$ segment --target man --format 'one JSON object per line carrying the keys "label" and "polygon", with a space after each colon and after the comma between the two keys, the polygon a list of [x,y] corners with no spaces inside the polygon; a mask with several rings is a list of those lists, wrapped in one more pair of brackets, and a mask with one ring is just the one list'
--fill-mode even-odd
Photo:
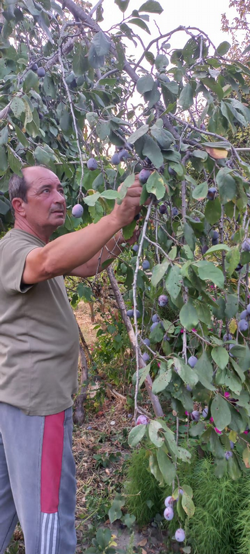
{"label": "man", "polygon": [[8,232],[0,242],[0,554],[4,554],[18,519],[23,529],[26,554],[74,554],[76,546],[75,521],[75,496],[76,492],[75,469],[71,446],[72,438],[72,397],[77,387],[78,345],[78,328],[66,294],[63,275],[72,275],[86,277],[96,274],[104,260],[119,254],[122,237],[121,229],[132,221],[139,212],[141,188],[137,177],[120,205],[116,204],[112,212],[97,223],[49,242],[52,232],[65,222],[66,208],[63,188],[55,173],[42,167],[30,167],[23,170],[23,178],[13,175],[8,188],[15,216],[14,229]]}

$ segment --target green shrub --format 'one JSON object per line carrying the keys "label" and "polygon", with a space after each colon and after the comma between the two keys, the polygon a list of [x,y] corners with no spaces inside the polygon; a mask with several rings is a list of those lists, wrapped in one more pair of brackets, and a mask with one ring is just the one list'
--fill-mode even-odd
{"label": "green shrub", "polygon": [[126,507],[129,513],[135,516],[138,525],[144,525],[149,523],[157,513],[163,513],[162,490],[154,476],[149,472],[149,457],[152,452],[145,448],[141,448],[133,452],[127,466],[126,479],[124,486],[124,490],[126,497]]}
{"label": "green shrub", "polygon": [[[246,472],[239,480],[233,481],[230,476],[226,475],[220,479],[215,476],[213,460],[208,457],[198,459],[197,453],[193,450],[191,464],[182,463],[178,465],[178,473],[180,485],[189,484],[193,490],[196,510],[194,515],[190,520],[178,521],[176,517],[165,525],[172,536],[178,526],[185,526],[187,542],[192,548],[192,554],[250,554],[250,471]],[[172,494],[172,486],[161,487],[155,478],[149,471],[149,457],[153,450],[145,447],[133,452],[127,466],[125,487],[126,501],[126,507],[129,513],[135,516],[138,524],[143,525],[147,524],[158,514],[163,515],[165,497]]]}

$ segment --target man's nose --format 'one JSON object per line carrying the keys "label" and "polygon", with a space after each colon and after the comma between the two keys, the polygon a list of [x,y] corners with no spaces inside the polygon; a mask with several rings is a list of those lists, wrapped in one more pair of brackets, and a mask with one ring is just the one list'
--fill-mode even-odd
{"label": "man's nose", "polygon": [[57,190],[55,190],[54,193],[54,201],[58,203],[61,203],[65,204],[65,198],[62,192],[61,192]]}

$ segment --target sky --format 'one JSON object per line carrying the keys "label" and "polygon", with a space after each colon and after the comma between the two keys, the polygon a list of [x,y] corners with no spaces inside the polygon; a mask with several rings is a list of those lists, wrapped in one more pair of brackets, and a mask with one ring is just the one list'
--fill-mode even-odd
{"label": "sky", "polygon": [[[221,14],[226,12],[230,20],[236,15],[235,9],[228,7],[230,0],[159,0],[164,12],[160,15],[150,14],[150,22],[155,19],[163,34],[181,25],[188,26],[195,26],[207,33],[217,47],[221,42],[229,39],[226,33],[221,32]],[[104,21],[102,24],[102,29],[107,30],[113,25],[122,19],[122,13],[116,5],[113,0],[104,0],[103,4],[104,10]],[[152,39],[159,35],[156,27],[150,24],[150,29],[152,29],[152,37],[134,25],[130,25],[141,37],[146,45]],[[182,47],[188,38],[181,38],[179,32],[171,41],[171,47]],[[144,2],[144,0],[131,0],[125,16],[130,15],[133,9],[138,9]],[[130,48],[137,58],[137,53],[134,49],[132,42]]]}

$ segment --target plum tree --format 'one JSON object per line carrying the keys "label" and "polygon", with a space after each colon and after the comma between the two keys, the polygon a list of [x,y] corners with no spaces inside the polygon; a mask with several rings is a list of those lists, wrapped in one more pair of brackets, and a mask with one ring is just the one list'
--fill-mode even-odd
{"label": "plum tree", "polygon": [[[70,0],[27,2],[20,0],[23,21],[14,14],[14,3],[8,2],[9,11],[2,11],[3,26],[0,38],[2,65],[0,72],[0,163],[0,213],[2,234],[13,226],[7,190],[10,176],[13,172],[19,175],[25,165],[42,164],[55,172],[63,183],[68,210],[64,226],[56,232],[55,236],[95,223],[112,210],[116,200],[121,203],[136,174],[141,174],[141,217],[123,229],[126,245],[121,245],[121,254],[108,273],[120,313],[127,330],[136,368],[135,419],[138,411],[137,399],[141,387],[146,387],[156,419],[145,426],[145,436],[151,448],[149,469],[160,483],[178,483],[179,460],[190,462],[189,452],[177,431],[186,411],[203,413],[208,410],[206,421],[197,422],[191,415],[185,436],[192,433],[205,455],[213,456],[215,472],[219,476],[227,472],[235,480],[241,473],[243,464],[250,465],[248,434],[242,439],[241,430],[249,426],[250,383],[249,308],[250,221],[249,216],[250,172],[249,153],[241,150],[238,135],[248,130],[250,117],[247,89],[249,76],[248,57],[233,57],[227,40],[215,46],[205,32],[194,27],[169,30],[160,29],[160,23],[166,21],[159,1],[144,2],[135,14],[129,1],[116,0],[121,17],[108,31],[100,16],[100,4],[90,9],[88,5]],[[144,379],[140,346],[145,350],[142,337],[147,336],[150,328],[150,356],[148,376]],[[180,512],[191,518],[194,508],[192,494],[188,487],[179,501]],[[138,39],[134,25],[139,24],[141,33],[151,32],[155,20],[159,29],[152,43]],[[72,303],[93,293],[91,279],[78,286]],[[223,453],[228,451],[231,436],[237,444],[237,454],[226,463]],[[130,443],[133,448],[142,440],[142,429],[133,428]],[[72,216],[70,206],[78,204],[85,209],[77,222]],[[169,426],[161,401],[170,405],[173,428]],[[162,321],[149,323],[157,307]],[[192,352],[199,361],[193,367],[187,362]],[[127,53],[129,44],[141,46],[134,49],[133,60]],[[149,260],[152,271],[143,271],[142,261]],[[89,157],[96,162],[89,168]],[[223,395],[227,390],[230,394],[230,400]],[[135,236],[137,244],[131,248]]]}

